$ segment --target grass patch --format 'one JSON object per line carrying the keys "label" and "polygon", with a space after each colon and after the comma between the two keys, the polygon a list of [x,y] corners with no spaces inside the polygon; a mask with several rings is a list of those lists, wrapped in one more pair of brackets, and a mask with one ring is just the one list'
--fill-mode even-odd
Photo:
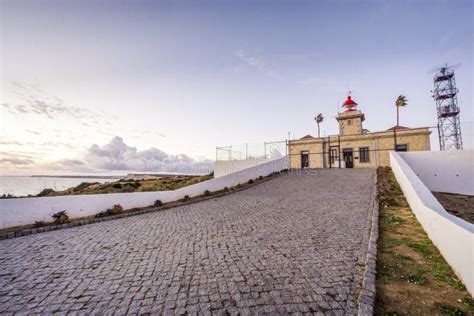
{"label": "grass patch", "polygon": [[474,315],[474,305],[465,287],[455,274],[426,234],[409,207],[397,182],[390,168],[383,167],[377,170],[378,179],[377,186],[379,206],[379,231],[376,286],[377,293],[375,311],[375,315]]}
{"label": "grass patch", "polygon": [[140,180],[124,179],[112,182],[101,183],[95,182],[83,182],[76,186],[62,191],[55,191],[52,189],[45,189],[36,196],[56,196],[71,195],[94,194],[119,193],[144,192],[174,190],[214,178],[212,174],[207,175],[197,176],[186,176],[182,175],[161,177],[162,178],[153,178]]}
{"label": "grass patch", "polygon": [[435,303],[434,305],[436,309],[444,315],[447,315],[462,316],[467,314],[462,310],[457,307],[444,303]]}

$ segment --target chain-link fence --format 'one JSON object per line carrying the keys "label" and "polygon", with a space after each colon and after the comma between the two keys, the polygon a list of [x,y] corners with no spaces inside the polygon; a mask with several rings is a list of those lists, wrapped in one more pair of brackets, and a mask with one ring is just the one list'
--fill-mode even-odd
{"label": "chain-link fence", "polygon": [[287,147],[287,140],[277,141],[258,143],[247,143],[235,145],[224,146],[216,147],[216,161],[244,160],[255,159],[261,159],[276,158],[286,156],[288,152]]}

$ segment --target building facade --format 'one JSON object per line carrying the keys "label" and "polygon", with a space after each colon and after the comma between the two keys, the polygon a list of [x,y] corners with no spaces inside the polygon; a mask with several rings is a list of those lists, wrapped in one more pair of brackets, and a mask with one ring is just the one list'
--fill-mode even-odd
{"label": "building facade", "polygon": [[430,132],[428,128],[411,128],[396,126],[388,130],[379,132],[369,132],[362,127],[366,116],[357,108],[357,103],[349,96],[343,105],[344,109],[336,118],[339,124],[339,135],[315,138],[309,135],[297,140],[292,140],[288,142],[289,149],[290,169],[309,168],[372,168],[389,165],[389,154],[390,150],[403,151],[425,151],[430,150]]}

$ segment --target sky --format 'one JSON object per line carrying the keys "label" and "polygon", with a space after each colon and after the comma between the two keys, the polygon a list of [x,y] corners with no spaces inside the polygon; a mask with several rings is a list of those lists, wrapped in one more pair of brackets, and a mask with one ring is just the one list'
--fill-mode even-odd
{"label": "sky", "polygon": [[[396,124],[395,98],[402,93],[408,97],[408,106],[401,110],[401,125],[411,127],[436,126],[436,106],[431,96],[435,69],[445,63],[457,65],[455,69],[465,148],[473,148],[474,115],[473,110],[473,73],[474,13],[472,1],[202,1],[118,1],[0,0],[0,52],[1,96],[0,174],[19,175],[46,173],[78,174],[83,173],[123,173],[127,171],[174,171],[207,170],[216,156],[215,147],[247,143],[258,144],[316,134],[315,114],[322,113],[325,119],[321,126],[322,135],[337,134],[338,127],[335,117],[349,90],[365,115],[364,127],[372,131],[386,130]],[[439,148],[433,131],[432,149]]]}

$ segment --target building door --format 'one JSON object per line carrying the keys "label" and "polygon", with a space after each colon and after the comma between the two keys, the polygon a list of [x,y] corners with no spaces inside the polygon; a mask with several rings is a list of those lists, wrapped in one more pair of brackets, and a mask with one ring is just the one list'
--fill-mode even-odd
{"label": "building door", "polygon": [[309,153],[308,151],[305,151],[301,152],[301,168],[309,168]]}
{"label": "building door", "polygon": [[347,148],[343,149],[343,158],[345,162],[345,168],[353,168],[353,152],[352,148]]}
{"label": "building door", "polygon": [[338,147],[336,146],[331,146],[330,149],[330,167],[339,167]]}

